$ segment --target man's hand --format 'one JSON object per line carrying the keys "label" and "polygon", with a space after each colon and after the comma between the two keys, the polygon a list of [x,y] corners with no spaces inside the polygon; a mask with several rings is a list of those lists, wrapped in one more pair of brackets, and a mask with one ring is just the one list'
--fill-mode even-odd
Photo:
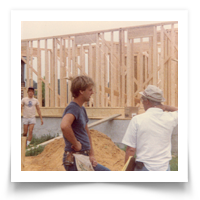
{"label": "man's hand", "polygon": [[41,125],[43,125],[43,122],[41,112],[39,106],[40,105],[36,105],[36,108],[39,116],[41,120]]}
{"label": "man's hand", "polygon": [[82,149],[82,145],[78,140],[76,144],[77,145],[71,145],[71,148],[75,150],[76,151],[80,151]]}
{"label": "man's hand", "polygon": [[128,145],[126,149],[125,160],[125,164],[127,162],[130,156],[133,156],[134,157],[136,152],[136,148],[134,148],[129,146]]}
{"label": "man's hand", "polygon": [[98,163],[97,162],[94,156],[89,156],[90,162],[91,162],[93,167],[96,167]]}

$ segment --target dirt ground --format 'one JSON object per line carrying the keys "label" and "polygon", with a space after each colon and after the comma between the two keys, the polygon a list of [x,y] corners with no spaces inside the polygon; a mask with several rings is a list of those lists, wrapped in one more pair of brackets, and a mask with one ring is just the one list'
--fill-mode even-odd
{"label": "dirt ground", "polygon": [[[103,165],[113,171],[121,171],[124,165],[125,153],[125,152],[117,147],[108,136],[100,132],[93,129],[90,130],[94,150],[96,159],[98,163]],[[62,160],[64,151],[64,141],[62,137],[61,139],[57,139],[47,145],[42,153],[36,156],[33,156],[25,157],[25,165],[24,170],[27,171],[65,171],[65,170],[62,164]]]}

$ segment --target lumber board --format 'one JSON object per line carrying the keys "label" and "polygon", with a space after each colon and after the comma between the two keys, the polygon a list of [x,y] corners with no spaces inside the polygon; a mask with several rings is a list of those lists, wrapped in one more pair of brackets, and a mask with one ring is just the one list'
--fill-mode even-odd
{"label": "lumber board", "polygon": [[160,75],[161,83],[160,88],[163,92],[164,90],[164,33],[163,26],[161,26],[160,36],[161,40],[160,38],[161,42],[161,55],[160,59],[161,57],[160,62]]}
{"label": "lumber board", "polygon": [[[176,80],[175,73],[175,62],[172,62],[171,60],[171,83],[170,81],[171,87],[171,95],[170,93],[171,99],[171,104],[169,105],[176,106],[175,103],[175,78]],[[175,39],[174,26],[172,23],[171,32],[171,57],[173,58],[175,54],[174,49]]]}
{"label": "lumber board", "polygon": [[55,82],[53,83],[55,83],[55,87],[54,92],[55,90],[55,97],[54,95],[55,99],[55,107],[58,107],[58,102],[59,104],[57,96],[58,94],[58,69],[57,54],[57,43],[55,37],[54,39],[54,48],[55,46],[54,51],[54,59],[55,57],[54,62],[55,60],[54,67],[54,78]]}
{"label": "lumber board", "polygon": [[76,70],[76,55],[75,57],[76,53],[76,45],[73,39],[72,42],[72,76],[75,77],[77,75]]}
{"label": "lumber board", "polygon": [[125,37],[124,30],[122,30],[122,36],[121,34],[122,40],[122,60],[121,73],[122,81],[121,98],[120,96],[121,102],[121,106],[124,107],[125,105]]}
{"label": "lumber board", "polygon": [[63,54],[62,41],[62,37],[59,38],[59,43],[58,43],[59,45],[60,55],[56,55],[59,57],[60,57],[60,67],[59,65],[60,69],[60,95],[61,99],[60,100],[60,106],[63,107],[64,107],[65,104],[64,99],[64,94],[63,81],[65,76],[64,74],[63,67],[64,69],[63,62]]}
{"label": "lumber board", "polygon": [[89,77],[93,77],[93,68],[92,64],[93,54],[93,49],[91,44],[89,45],[88,58],[88,73]]}
{"label": "lumber board", "polygon": [[[68,76],[69,78],[72,74],[71,65],[72,58],[71,55],[72,57],[71,44],[71,39],[72,38],[68,37],[68,50],[67,48],[68,52],[68,66],[67,70]],[[67,81],[68,85],[68,93],[67,95],[68,99],[67,103],[69,104],[70,103],[72,99],[72,95],[70,91],[71,87],[71,81]]]}
{"label": "lumber board", "polygon": [[158,75],[157,62],[158,49],[157,46],[157,28],[156,26],[152,27],[154,28],[153,43],[153,85],[157,86],[158,79]]}
{"label": "lumber board", "polygon": [[[92,99],[87,106],[92,107],[114,107],[135,106],[134,99],[138,97],[138,91],[143,89],[149,84],[153,84],[159,86],[163,91],[166,99],[166,103],[170,103],[174,98],[177,105],[178,99],[178,29],[172,25],[179,22],[167,22],[163,24],[161,23],[135,27],[131,27],[92,32],[65,35],[49,37],[45,39],[40,38],[35,41],[39,44],[36,47],[33,39],[21,40],[21,57],[26,56],[27,66],[26,73],[29,69],[26,86],[33,84],[33,75],[37,74],[38,90],[38,101],[41,95],[41,104],[42,102],[42,89],[42,82],[48,83],[49,99],[45,98],[51,107],[65,106],[72,100],[70,89],[71,80],[64,77],[70,78],[80,74],[89,75],[94,81],[97,86],[97,90]],[[48,81],[41,77],[41,72],[47,64],[50,76]],[[60,72],[61,96],[58,95],[58,70],[60,66]],[[34,56],[37,60],[37,69],[32,68],[35,63],[32,59]],[[49,41],[54,44],[49,48],[45,44],[48,39],[48,45]],[[164,25],[170,25],[171,28],[164,27]],[[97,38],[91,42],[92,37]],[[118,38],[113,38],[116,33]],[[157,30],[157,26],[160,26],[160,30]]]}
{"label": "lumber board", "polygon": [[[96,70],[95,77],[95,82],[98,87],[99,83],[99,73],[98,75],[99,67],[99,35],[97,32],[96,37],[97,37],[96,46],[96,65],[95,72]],[[100,94],[98,88],[96,88],[95,93],[96,97],[95,101],[96,105],[96,107],[99,107],[100,104],[99,101]]]}
{"label": "lumber board", "polygon": [[111,116],[110,116],[102,119],[90,124],[88,124],[88,128],[90,128],[105,122],[111,120],[112,120],[117,117],[121,116],[121,114],[116,114]]}
{"label": "lumber board", "polygon": [[[30,41],[31,45],[30,50],[30,65],[33,66],[33,41]],[[34,87],[33,86],[33,72],[31,68],[30,70],[30,86]]]}
{"label": "lumber board", "polygon": [[[168,86],[168,78],[167,80],[168,74],[168,70],[167,66],[168,68],[168,63],[164,63],[164,81],[165,79],[164,85],[164,89],[163,94],[166,100],[166,102],[164,103],[168,104],[168,92],[167,94],[168,89],[167,84]],[[164,59],[167,57],[168,53],[167,37],[165,34],[164,36]]]}
{"label": "lumber board", "polygon": [[122,39],[123,41],[122,36],[122,29],[120,29],[119,34],[119,77],[120,75],[119,80],[119,106],[123,105],[122,104],[122,97],[121,99],[122,93],[122,55],[123,57],[122,53],[123,55],[122,50]]}
{"label": "lumber board", "polygon": [[114,45],[113,40],[114,40],[113,31],[111,33],[111,57],[110,62],[111,66],[110,64],[111,69],[110,84],[111,82],[110,86],[111,90],[111,107],[114,107],[115,104],[114,99],[114,80],[115,76],[114,71],[114,51],[113,53],[114,49]]}
{"label": "lumber board", "polygon": [[[53,85],[53,59],[52,52],[51,50],[49,56],[50,54],[50,86],[52,89]],[[50,95],[50,107],[54,107],[54,98],[53,91],[51,90],[49,91]]]}
{"label": "lumber board", "polygon": [[132,98],[131,96],[132,92],[131,82],[132,82],[131,76],[132,72],[131,63],[131,48],[130,39],[127,39],[127,78],[126,82],[127,86],[127,105],[128,107],[131,106],[131,102]]}
{"label": "lumber board", "polygon": [[[119,92],[120,94],[121,86],[120,88],[121,83],[120,80],[121,74],[121,70],[120,69],[121,65],[120,60],[121,62],[121,56],[120,52],[121,48],[120,47],[120,43],[118,43],[117,46],[117,52],[116,52],[118,60],[117,58],[117,89]],[[117,105],[120,106],[120,98],[118,95],[117,100]],[[120,40],[120,32],[119,34],[119,42]]]}
{"label": "lumber board", "polygon": [[[168,103],[168,105],[171,105],[171,82],[170,84],[171,80],[171,62],[167,62],[167,82],[168,80],[167,89]],[[167,40],[168,46],[168,54],[171,58],[171,47],[170,49],[171,45],[171,40]]]}
{"label": "lumber board", "polygon": [[[145,77],[144,82],[147,80],[148,76],[148,56],[147,55],[143,55],[145,56]],[[146,89],[147,85],[147,84],[145,84],[144,86]]]}
{"label": "lumber board", "polygon": [[[105,108],[107,107],[102,108],[98,107],[86,107],[86,111],[88,116],[88,118],[93,119],[102,119],[102,118],[110,116],[116,114],[121,114],[120,120],[125,118],[124,111],[124,107],[117,107],[113,108],[109,107]],[[51,107],[45,108],[47,107],[41,107],[41,112],[43,117],[49,117],[62,118],[63,113],[66,107]],[[36,113],[36,117],[39,117],[38,113]],[[60,98],[59,94],[58,96],[57,95],[58,99]],[[21,117],[23,117],[22,113],[21,112]]]}
{"label": "lumber board", "polygon": [[96,37],[97,37],[95,33],[93,34],[89,34],[79,35],[75,36],[75,44],[77,45],[82,44],[80,45],[84,44],[88,44],[95,43],[97,39]]}
{"label": "lumber board", "polygon": [[144,27],[137,27],[128,29],[128,39],[137,38],[145,37],[149,37],[154,35],[154,27],[152,26],[148,26]]}
{"label": "lumber board", "polygon": [[29,78],[30,80],[29,75],[29,70],[30,72],[29,65],[29,41],[27,41],[27,48],[26,52],[27,60],[26,65],[27,63],[26,72],[26,79],[27,77],[26,86],[27,88],[30,87],[30,82]]}
{"label": "lumber board", "polygon": [[37,43],[38,47],[37,45],[37,74],[38,72],[37,77],[37,83],[38,81],[37,86],[37,96],[39,103],[40,106],[42,106],[42,87],[41,72],[41,55],[40,44],[40,40],[38,40]]}
{"label": "lumber board", "polygon": [[[106,97],[105,92],[105,74],[106,76],[105,72],[106,74],[105,69],[105,45],[103,40],[102,42],[101,49],[100,54],[101,52],[101,61],[100,59],[101,65],[100,63],[101,69],[100,73],[101,75],[101,83],[102,89],[101,93],[102,91],[101,98],[101,106],[104,107],[105,107],[105,95]],[[102,38],[104,38],[104,33],[102,33]]]}
{"label": "lumber board", "polygon": [[152,43],[153,45],[152,39],[153,41],[152,37],[149,37],[149,53],[148,66],[148,74],[150,75],[152,72]]}
{"label": "lumber board", "polygon": [[[100,36],[102,35],[99,36],[107,47],[110,51],[111,54],[112,48],[112,42],[111,41],[109,42],[105,40],[105,39]],[[114,53],[113,55],[115,58],[119,61],[118,55],[117,57]],[[113,40],[113,47],[115,43]]]}
{"label": "lumber board", "polygon": [[26,147],[26,143],[27,137],[23,137],[25,136],[21,137],[21,171],[24,171],[24,167],[25,157]]}
{"label": "lumber board", "polygon": [[56,82],[55,77],[55,65],[56,61],[54,60],[56,60],[55,49],[56,48],[55,39],[52,39],[52,73],[51,71],[52,75],[52,79],[51,86],[53,87],[53,91],[51,91],[52,95],[51,104],[52,102],[53,107],[55,107],[55,95],[56,97],[55,88],[55,80]]}
{"label": "lumber board", "polygon": [[67,62],[66,59],[66,53],[67,55],[66,48],[66,41],[67,40],[63,39],[63,90],[64,102],[64,106],[67,106],[67,83],[65,78],[67,70],[66,67],[67,69],[66,62]]}
{"label": "lumber board", "polygon": [[140,46],[139,59],[140,59],[139,66],[139,71],[140,69],[139,76],[139,87],[141,92],[143,89],[143,53],[142,52],[143,40],[144,39],[140,38]]}
{"label": "lumber board", "polygon": [[[104,87],[105,94],[106,93],[108,93],[110,96],[111,92],[111,89],[107,87]],[[114,91],[114,96],[118,96],[119,98],[119,91],[115,90]],[[103,91],[101,90],[102,86],[100,85],[99,85],[99,91]]]}
{"label": "lumber board", "polygon": [[[163,27],[164,33],[171,42],[172,40],[171,36],[169,36],[169,35],[165,29]],[[174,43],[173,42],[173,46],[178,52],[178,46]]]}
{"label": "lumber board", "polygon": [[178,59],[172,58],[170,59],[173,61],[174,61],[178,63]]}
{"label": "lumber board", "polygon": [[34,147],[32,147],[25,150],[28,151],[29,151],[33,149],[37,148],[41,146],[45,146],[50,143],[54,141],[63,137],[64,136],[58,136],[58,137],[51,139],[45,142],[39,144]]}
{"label": "lumber board", "polygon": [[[89,129],[95,126],[105,122],[108,121],[112,120],[122,115],[120,114],[117,114],[110,116],[102,119],[90,124],[88,124],[88,127]],[[37,145],[36,147],[32,147],[26,150],[29,151],[32,149],[36,148],[40,146],[44,146],[56,140],[57,139],[63,138],[62,134],[61,136],[59,136],[57,137],[42,143]]]}
{"label": "lumber board", "polygon": [[[38,79],[41,79],[45,84],[45,79],[44,79],[40,76],[39,75],[37,71],[31,66],[29,66],[30,70],[31,68],[32,70],[38,77]],[[53,88],[48,85],[48,88],[52,90],[53,92]],[[26,64],[26,60],[22,57],[21,58]]]}
{"label": "lumber board", "polygon": [[131,80],[134,80],[132,81],[131,82],[131,88],[132,86],[131,93],[131,99],[132,97],[131,102],[131,106],[135,106],[135,97],[134,99],[135,95],[134,96],[135,88],[135,80],[134,82],[135,78],[135,66],[134,57],[135,59],[134,55],[134,51],[135,47],[134,39],[132,39],[131,50],[131,63],[132,69]]}
{"label": "lumber board", "polygon": [[45,41],[45,107],[49,107],[49,64],[48,59],[47,44],[47,38]]}
{"label": "lumber board", "polygon": [[135,158],[133,156],[129,156],[129,158],[123,167],[121,171],[134,171],[135,165]]}
{"label": "lumber board", "polygon": [[66,73],[65,66],[66,62],[65,53],[65,40],[62,38],[60,38],[60,98],[61,96],[60,101],[60,106],[62,107],[66,106],[66,79],[65,80]]}

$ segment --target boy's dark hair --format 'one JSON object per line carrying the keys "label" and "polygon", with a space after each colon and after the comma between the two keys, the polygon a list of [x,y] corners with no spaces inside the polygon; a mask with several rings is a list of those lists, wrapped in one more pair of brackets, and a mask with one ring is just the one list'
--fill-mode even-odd
{"label": "boy's dark hair", "polygon": [[28,90],[29,92],[29,90],[33,90],[34,93],[34,88],[33,87],[29,87]]}

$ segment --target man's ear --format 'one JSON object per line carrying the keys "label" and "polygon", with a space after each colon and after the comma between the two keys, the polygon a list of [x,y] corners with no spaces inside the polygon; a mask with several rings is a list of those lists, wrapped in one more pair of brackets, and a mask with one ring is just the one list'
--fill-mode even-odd
{"label": "man's ear", "polygon": [[150,103],[149,99],[147,99],[147,103],[149,106]]}
{"label": "man's ear", "polygon": [[78,93],[83,94],[83,91],[81,90],[78,91],[80,92]]}

